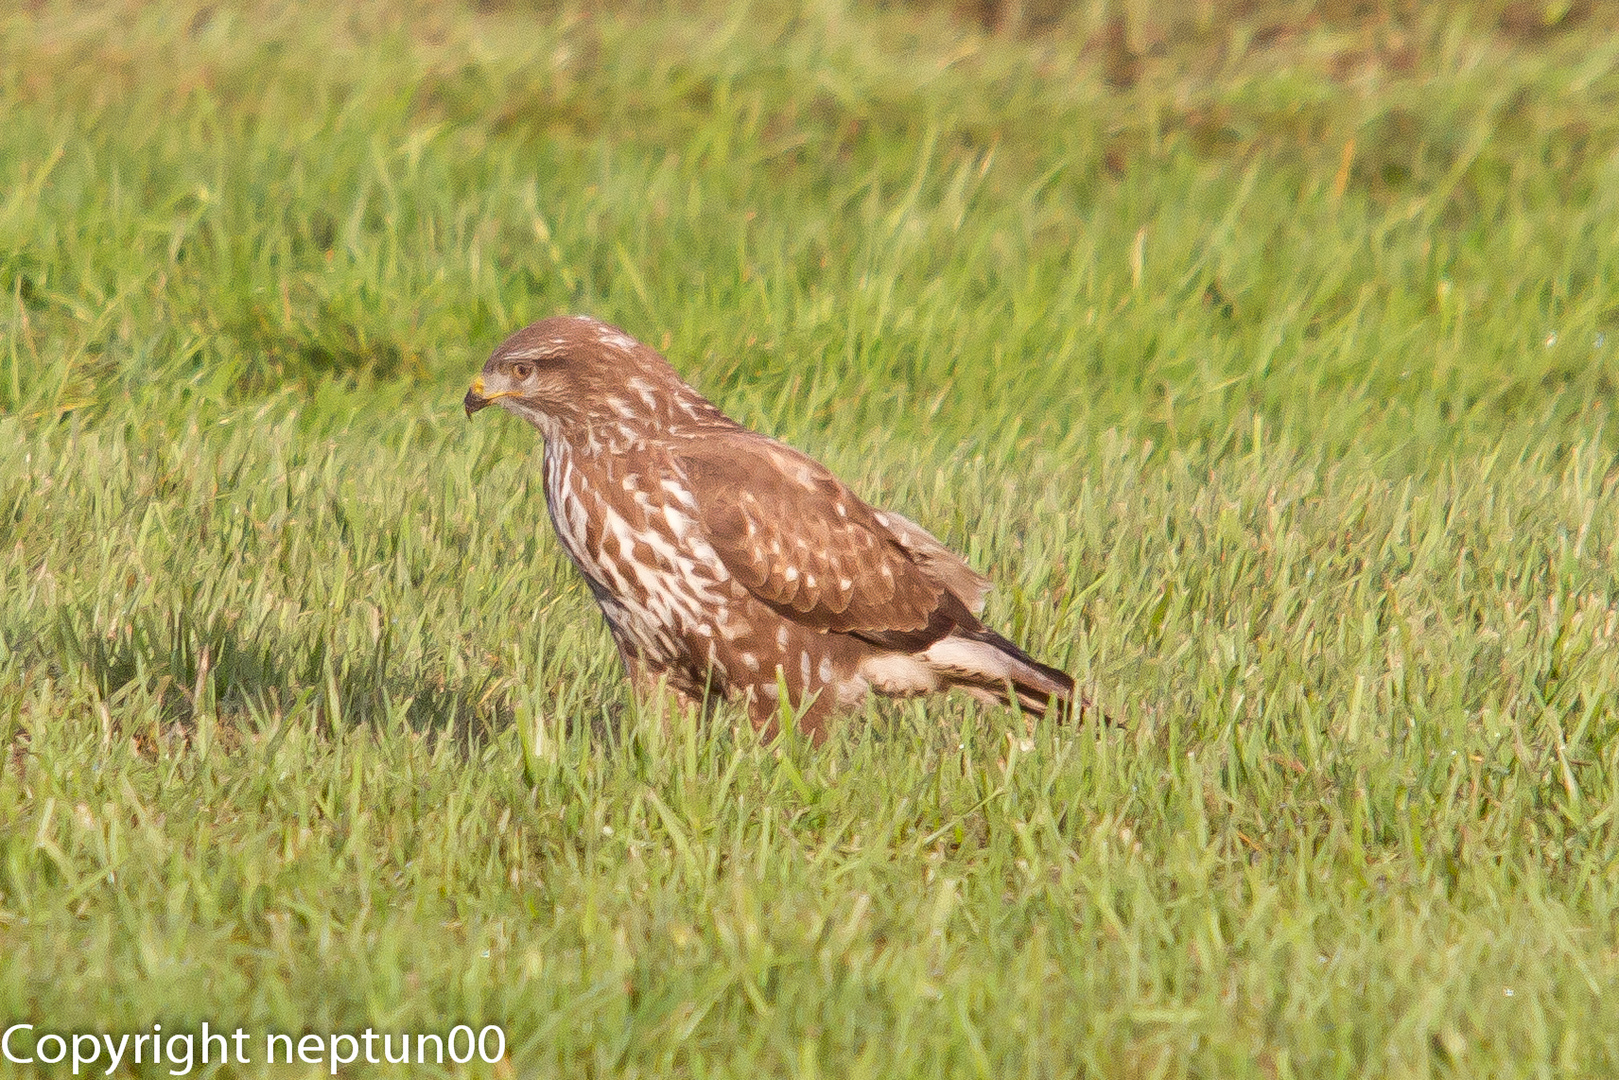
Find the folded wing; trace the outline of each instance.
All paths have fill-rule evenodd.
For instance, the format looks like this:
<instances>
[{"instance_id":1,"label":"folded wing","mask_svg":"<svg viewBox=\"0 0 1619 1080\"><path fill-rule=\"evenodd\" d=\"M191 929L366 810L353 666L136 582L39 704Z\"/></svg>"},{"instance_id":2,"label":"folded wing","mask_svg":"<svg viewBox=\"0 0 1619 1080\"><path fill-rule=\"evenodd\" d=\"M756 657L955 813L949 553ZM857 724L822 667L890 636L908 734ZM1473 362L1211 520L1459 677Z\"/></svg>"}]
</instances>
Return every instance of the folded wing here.
<instances>
[{"instance_id":1,"label":"folded wing","mask_svg":"<svg viewBox=\"0 0 1619 1080\"><path fill-rule=\"evenodd\" d=\"M765 436L740 430L730 439L708 440L677 457L697 504L700 523L727 570L759 600L793 620L824 631L846 633L895 649L920 649L949 634L956 626L979 627L974 611L980 610L990 584L928 533L901 515L873 510L818 462Z\"/></svg>"}]
</instances>

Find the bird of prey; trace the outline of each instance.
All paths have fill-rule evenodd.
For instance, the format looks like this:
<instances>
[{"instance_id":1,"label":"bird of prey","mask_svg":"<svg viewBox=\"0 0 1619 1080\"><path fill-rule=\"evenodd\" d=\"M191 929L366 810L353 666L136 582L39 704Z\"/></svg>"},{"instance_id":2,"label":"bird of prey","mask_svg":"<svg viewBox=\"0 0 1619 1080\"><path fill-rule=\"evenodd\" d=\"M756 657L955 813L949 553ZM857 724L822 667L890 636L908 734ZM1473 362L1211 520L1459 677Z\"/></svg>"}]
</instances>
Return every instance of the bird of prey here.
<instances>
[{"instance_id":1,"label":"bird of prey","mask_svg":"<svg viewBox=\"0 0 1619 1080\"><path fill-rule=\"evenodd\" d=\"M612 326L588 317L556 316L518 330L495 350L463 400L468 416L494 403L535 426L544 438L544 489L556 535L594 594L638 693L656 693L661 685L692 706L714 696L744 701L755 726L772 731L784 692L801 728L818 743L831 718L869 695L910 696L959 687L985 703L1017 702L1024 711L1041 716L1054 704L1065 715L1087 706L1069 675L1037 661L978 618L991 583L920 526L897 513L873 508L813 458L733 421L686 383L659 353Z\"/></svg>"}]
</instances>

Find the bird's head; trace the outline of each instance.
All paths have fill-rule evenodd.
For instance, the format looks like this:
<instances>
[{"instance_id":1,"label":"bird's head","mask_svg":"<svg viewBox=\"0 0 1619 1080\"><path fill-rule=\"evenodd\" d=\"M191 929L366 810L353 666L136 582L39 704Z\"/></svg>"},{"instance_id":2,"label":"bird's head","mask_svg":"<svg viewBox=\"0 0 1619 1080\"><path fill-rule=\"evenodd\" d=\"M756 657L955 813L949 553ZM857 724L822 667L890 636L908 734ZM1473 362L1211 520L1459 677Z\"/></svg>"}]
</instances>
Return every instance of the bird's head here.
<instances>
[{"instance_id":1,"label":"bird's head","mask_svg":"<svg viewBox=\"0 0 1619 1080\"><path fill-rule=\"evenodd\" d=\"M539 321L510 336L495 350L465 396L464 407L468 416L494 403L529 421L545 435L566 437L570 431L611 425L633 436L641 425L668 421L668 409L683 401L701 401L657 352L609 325L588 317L558 316Z\"/></svg>"}]
</instances>

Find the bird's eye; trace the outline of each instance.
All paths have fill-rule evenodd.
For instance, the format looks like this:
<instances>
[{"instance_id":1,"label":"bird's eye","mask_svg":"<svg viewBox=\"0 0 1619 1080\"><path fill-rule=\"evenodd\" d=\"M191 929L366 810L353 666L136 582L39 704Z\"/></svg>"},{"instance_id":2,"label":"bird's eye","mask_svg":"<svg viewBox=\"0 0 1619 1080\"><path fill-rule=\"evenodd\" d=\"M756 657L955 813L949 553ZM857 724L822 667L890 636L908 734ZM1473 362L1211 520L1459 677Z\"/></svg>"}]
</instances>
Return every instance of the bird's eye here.
<instances>
[{"instance_id":1,"label":"bird's eye","mask_svg":"<svg viewBox=\"0 0 1619 1080\"><path fill-rule=\"evenodd\" d=\"M528 380L534 372L534 368L532 364L520 362L513 365L512 369L512 374L514 379L519 382L523 382Z\"/></svg>"}]
</instances>

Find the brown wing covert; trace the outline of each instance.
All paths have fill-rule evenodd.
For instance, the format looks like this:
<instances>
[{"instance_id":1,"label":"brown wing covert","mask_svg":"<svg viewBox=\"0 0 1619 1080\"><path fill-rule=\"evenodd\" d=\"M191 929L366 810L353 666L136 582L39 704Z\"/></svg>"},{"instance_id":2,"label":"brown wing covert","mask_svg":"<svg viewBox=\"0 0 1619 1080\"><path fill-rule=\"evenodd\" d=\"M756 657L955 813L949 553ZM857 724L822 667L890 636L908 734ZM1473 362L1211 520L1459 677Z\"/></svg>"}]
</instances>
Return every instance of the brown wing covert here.
<instances>
[{"instance_id":1,"label":"brown wing covert","mask_svg":"<svg viewBox=\"0 0 1619 1080\"><path fill-rule=\"evenodd\" d=\"M939 619L941 608L965 610L919 563L880 516L814 460L764 437L743 433L741 437L689 450L678 457L696 499L702 525L728 571L764 603L810 627L874 638L893 633L934 639L947 631L954 618Z\"/></svg>"}]
</instances>

